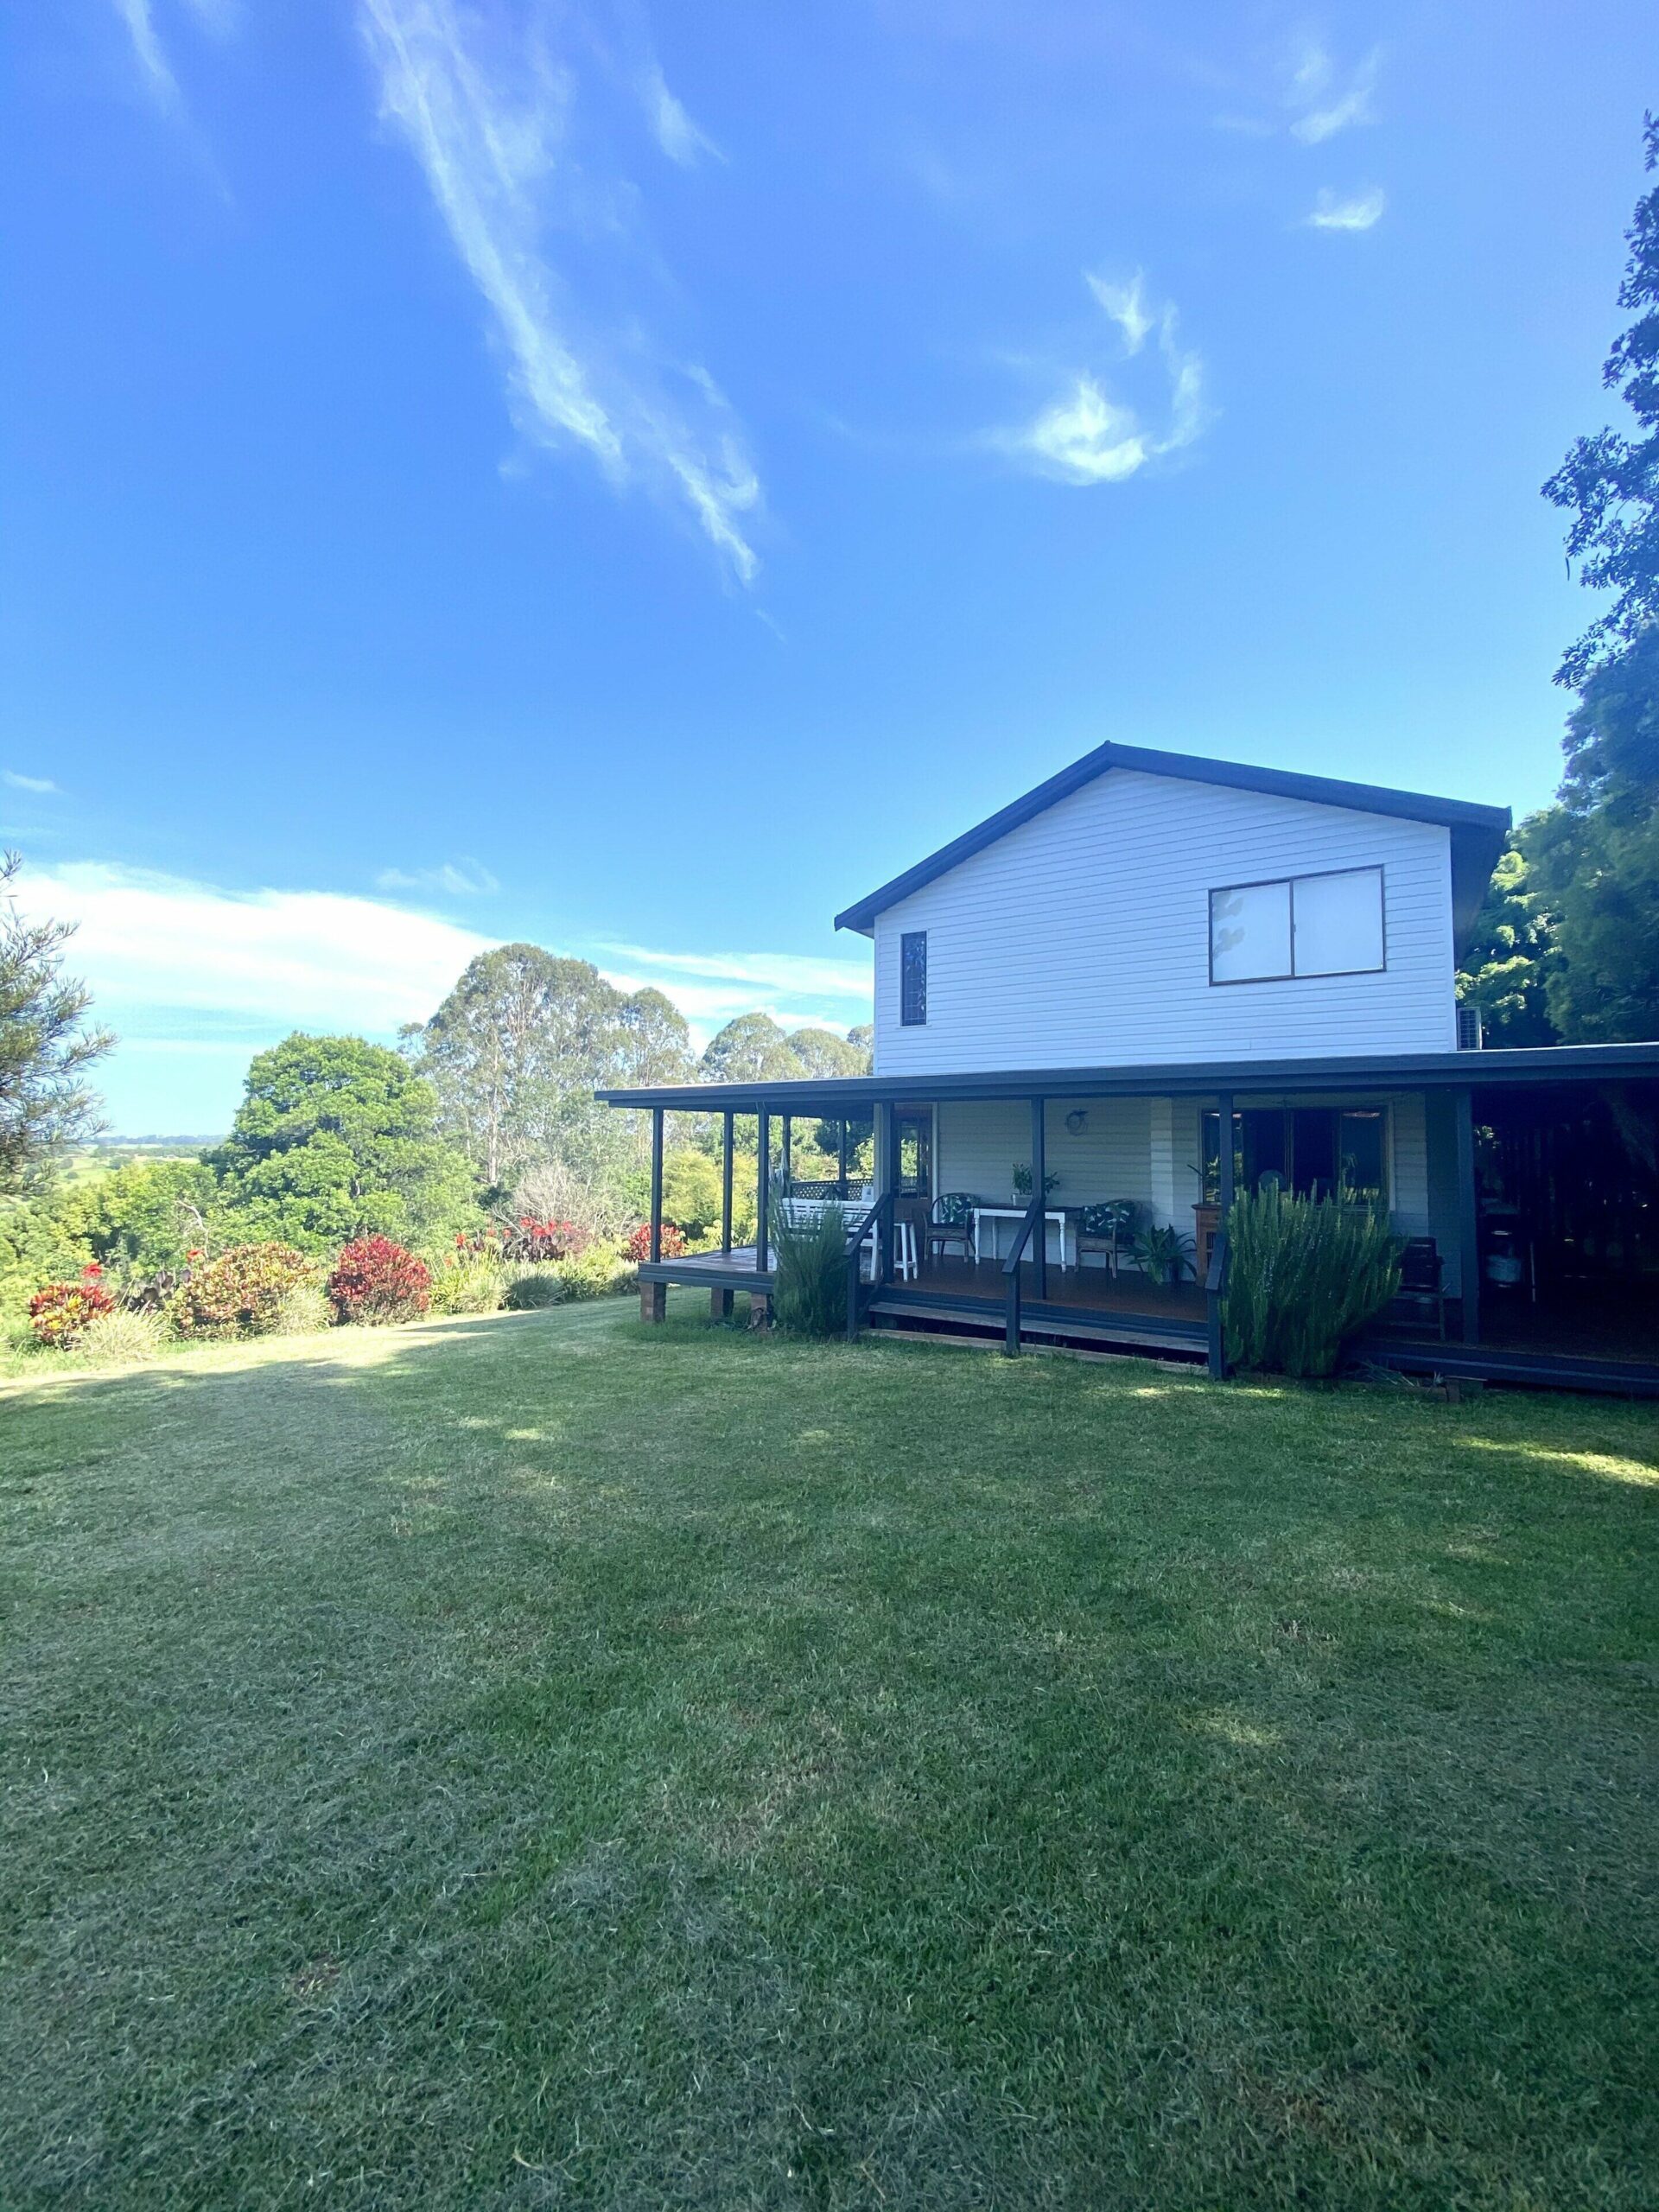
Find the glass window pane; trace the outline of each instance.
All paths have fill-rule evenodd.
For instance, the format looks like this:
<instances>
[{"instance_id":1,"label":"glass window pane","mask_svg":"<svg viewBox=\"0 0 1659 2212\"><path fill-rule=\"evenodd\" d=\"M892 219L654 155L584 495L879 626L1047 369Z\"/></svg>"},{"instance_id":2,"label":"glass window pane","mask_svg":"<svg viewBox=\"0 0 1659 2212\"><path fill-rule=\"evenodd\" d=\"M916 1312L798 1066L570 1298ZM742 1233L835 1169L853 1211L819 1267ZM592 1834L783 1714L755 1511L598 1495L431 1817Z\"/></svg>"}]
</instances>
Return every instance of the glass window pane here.
<instances>
[{"instance_id":1,"label":"glass window pane","mask_svg":"<svg viewBox=\"0 0 1659 2212\"><path fill-rule=\"evenodd\" d=\"M1329 1108L1296 1109L1292 1116L1294 1187L1298 1195L1318 1197L1330 1195L1336 1183L1336 1116Z\"/></svg>"},{"instance_id":2,"label":"glass window pane","mask_svg":"<svg viewBox=\"0 0 1659 2212\"><path fill-rule=\"evenodd\" d=\"M927 1019L927 934L925 931L901 933L901 1024L907 1026L925 1025Z\"/></svg>"},{"instance_id":3,"label":"glass window pane","mask_svg":"<svg viewBox=\"0 0 1659 2212\"><path fill-rule=\"evenodd\" d=\"M1385 1196L1384 1116L1382 1109L1350 1109L1341 1112L1339 1130L1340 1165L1343 1183L1355 1197L1379 1204Z\"/></svg>"},{"instance_id":4,"label":"glass window pane","mask_svg":"<svg viewBox=\"0 0 1659 2212\"><path fill-rule=\"evenodd\" d=\"M1382 874L1379 868L1296 879L1294 887L1295 973L1301 976L1378 970L1383 967Z\"/></svg>"},{"instance_id":5,"label":"glass window pane","mask_svg":"<svg viewBox=\"0 0 1659 2212\"><path fill-rule=\"evenodd\" d=\"M1211 894L1211 981L1220 982L1282 977L1291 974L1291 918L1289 884L1282 882L1212 891Z\"/></svg>"}]
</instances>

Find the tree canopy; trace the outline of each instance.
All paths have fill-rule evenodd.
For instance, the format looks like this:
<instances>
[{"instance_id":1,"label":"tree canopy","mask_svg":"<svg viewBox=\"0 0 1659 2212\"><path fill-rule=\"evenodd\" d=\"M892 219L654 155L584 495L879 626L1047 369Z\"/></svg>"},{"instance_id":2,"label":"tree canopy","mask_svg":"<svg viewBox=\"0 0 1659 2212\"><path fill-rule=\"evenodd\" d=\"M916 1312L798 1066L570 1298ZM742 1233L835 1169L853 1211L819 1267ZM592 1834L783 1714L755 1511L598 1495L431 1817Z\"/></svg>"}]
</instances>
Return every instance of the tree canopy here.
<instances>
[{"instance_id":1,"label":"tree canopy","mask_svg":"<svg viewBox=\"0 0 1659 2212\"><path fill-rule=\"evenodd\" d=\"M710 1083L832 1078L869 1072L873 1033L855 1031L843 1037L823 1028L805 1027L789 1033L765 1013L755 1012L739 1016L712 1037L702 1056L700 1072Z\"/></svg>"},{"instance_id":2,"label":"tree canopy","mask_svg":"<svg viewBox=\"0 0 1659 2212\"><path fill-rule=\"evenodd\" d=\"M442 1128L461 1147L487 1185L501 1187L537 1159L560 1155L576 1133L594 1139L592 1092L597 1086L677 1080L692 1067L689 1033L678 1010L658 990L623 994L588 962L556 956L532 944L512 944L475 957L428 1023L409 1034L415 1065L434 1086Z\"/></svg>"},{"instance_id":3,"label":"tree canopy","mask_svg":"<svg viewBox=\"0 0 1659 2212\"><path fill-rule=\"evenodd\" d=\"M1541 894L1531 882L1524 842L1529 825L1525 823L1499 858L1456 982L1459 1001L1479 1005L1488 1042L1507 1046L1544 1045L1556 1041L1558 1033L1548 1007L1548 985L1556 957L1556 930Z\"/></svg>"},{"instance_id":4,"label":"tree canopy","mask_svg":"<svg viewBox=\"0 0 1659 2212\"><path fill-rule=\"evenodd\" d=\"M1543 490L1552 502L1575 513L1567 540L1568 558L1579 560L1583 584L1616 595L1565 655L1557 679L1577 689L1597 665L1617 654L1659 616L1659 186L1640 199L1626 237L1630 251L1617 303L1637 318L1614 342L1603 367L1604 385L1620 393L1636 416L1639 434L1632 438L1610 428L1579 439ZM1645 168L1659 167L1659 118L1644 117Z\"/></svg>"},{"instance_id":5,"label":"tree canopy","mask_svg":"<svg viewBox=\"0 0 1659 2212\"><path fill-rule=\"evenodd\" d=\"M22 865L18 854L0 855L0 1195L35 1188L47 1179L67 1147L92 1134L98 1125L98 1099L86 1080L87 1070L114 1042L109 1033L85 1024L92 997L85 985L62 974L62 950L74 931L72 923L25 921L12 888Z\"/></svg>"},{"instance_id":6,"label":"tree canopy","mask_svg":"<svg viewBox=\"0 0 1659 2212\"><path fill-rule=\"evenodd\" d=\"M327 1251L359 1235L378 1232L404 1241L427 1236L470 1216L474 1196L464 1161L442 1140L435 1090L396 1052L355 1037L315 1037L297 1033L253 1059L229 1140L207 1157L221 1179L221 1197L245 1238L276 1238L313 1254Z\"/></svg>"}]
</instances>

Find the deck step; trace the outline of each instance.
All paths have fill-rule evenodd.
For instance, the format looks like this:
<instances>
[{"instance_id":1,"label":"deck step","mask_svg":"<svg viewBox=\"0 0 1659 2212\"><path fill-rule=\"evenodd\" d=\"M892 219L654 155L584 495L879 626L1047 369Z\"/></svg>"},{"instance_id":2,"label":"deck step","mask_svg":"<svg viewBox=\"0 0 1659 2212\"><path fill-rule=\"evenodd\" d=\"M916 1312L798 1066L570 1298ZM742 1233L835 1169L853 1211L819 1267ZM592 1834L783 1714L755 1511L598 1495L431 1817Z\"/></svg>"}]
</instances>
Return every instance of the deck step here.
<instances>
[{"instance_id":1,"label":"deck step","mask_svg":"<svg viewBox=\"0 0 1659 2212\"><path fill-rule=\"evenodd\" d=\"M1135 1315L1027 1304L1021 1305L1021 1340L1077 1343L1143 1354L1193 1359L1205 1357L1205 1335L1201 1325ZM869 1325L880 1328L940 1325L987 1340L1001 1340L1005 1327L1004 1315L992 1301L970 1297L888 1289L872 1300L866 1313Z\"/></svg>"}]
</instances>

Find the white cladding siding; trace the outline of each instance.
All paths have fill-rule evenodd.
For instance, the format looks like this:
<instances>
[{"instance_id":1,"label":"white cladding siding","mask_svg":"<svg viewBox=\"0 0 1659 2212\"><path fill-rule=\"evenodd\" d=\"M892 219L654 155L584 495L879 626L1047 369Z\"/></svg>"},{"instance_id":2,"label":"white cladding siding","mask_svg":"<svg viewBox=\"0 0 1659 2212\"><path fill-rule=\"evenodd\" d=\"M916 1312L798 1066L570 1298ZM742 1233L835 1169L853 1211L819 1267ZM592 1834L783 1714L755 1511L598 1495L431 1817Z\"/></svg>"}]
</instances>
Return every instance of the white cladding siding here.
<instances>
[{"instance_id":1,"label":"white cladding siding","mask_svg":"<svg viewBox=\"0 0 1659 2212\"><path fill-rule=\"evenodd\" d=\"M1131 771L1112 770L878 916L874 944L875 1067L881 1075L1455 1049L1450 836L1443 827ZM1379 865L1383 868L1387 968L1377 973L1214 986L1209 982L1209 893L1211 889L1303 874ZM899 935L918 928L928 931L928 1021L906 1028L899 1022Z\"/></svg>"}]
</instances>

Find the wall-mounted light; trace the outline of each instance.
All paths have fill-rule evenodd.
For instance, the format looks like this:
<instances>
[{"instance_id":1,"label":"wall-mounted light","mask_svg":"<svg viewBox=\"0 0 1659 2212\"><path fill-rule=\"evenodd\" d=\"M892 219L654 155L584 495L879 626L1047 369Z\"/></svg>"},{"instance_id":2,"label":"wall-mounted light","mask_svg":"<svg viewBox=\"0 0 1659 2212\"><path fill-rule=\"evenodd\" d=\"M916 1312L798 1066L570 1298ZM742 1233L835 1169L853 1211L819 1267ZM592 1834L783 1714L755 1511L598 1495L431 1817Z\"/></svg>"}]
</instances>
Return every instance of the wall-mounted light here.
<instances>
[{"instance_id":1,"label":"wall-mounted light","mask_svg":"<svg viewBox=\"0 0 1659 2212\"><path fill-rule=\"evenodd\" d=\"M1069 1134L1074 1136L1081 1135L1087 1126L1087 1110L1081 1109L1071 1110L1065 1116L1065 1126Z\"/></svg>"}]
</instances>

